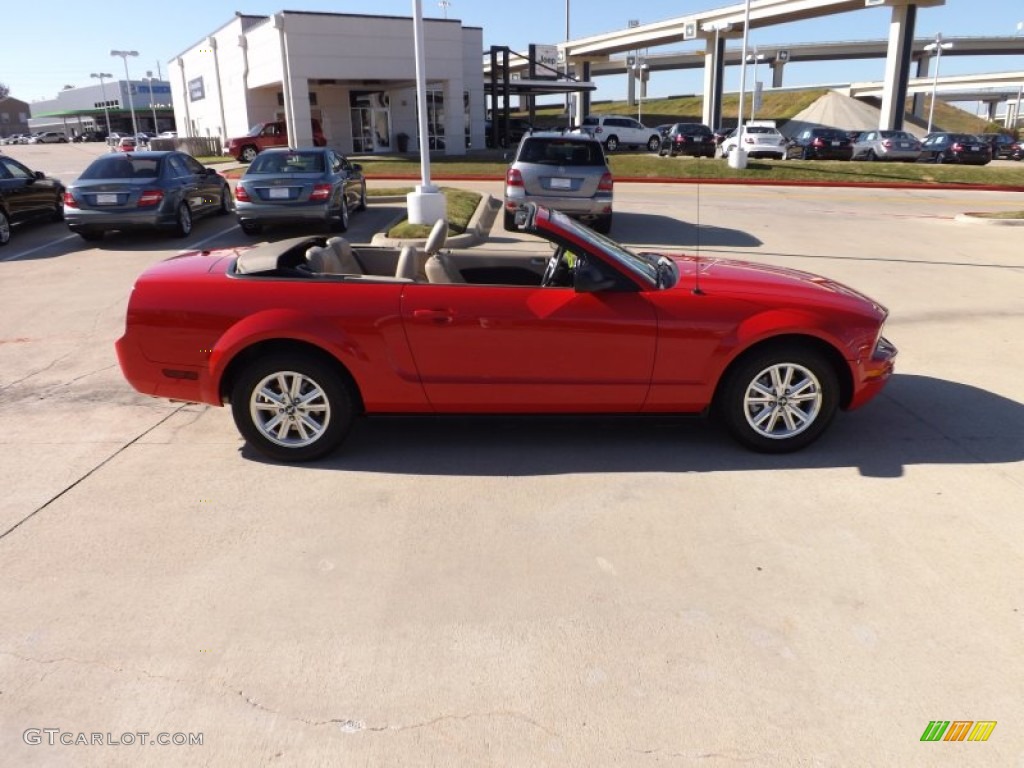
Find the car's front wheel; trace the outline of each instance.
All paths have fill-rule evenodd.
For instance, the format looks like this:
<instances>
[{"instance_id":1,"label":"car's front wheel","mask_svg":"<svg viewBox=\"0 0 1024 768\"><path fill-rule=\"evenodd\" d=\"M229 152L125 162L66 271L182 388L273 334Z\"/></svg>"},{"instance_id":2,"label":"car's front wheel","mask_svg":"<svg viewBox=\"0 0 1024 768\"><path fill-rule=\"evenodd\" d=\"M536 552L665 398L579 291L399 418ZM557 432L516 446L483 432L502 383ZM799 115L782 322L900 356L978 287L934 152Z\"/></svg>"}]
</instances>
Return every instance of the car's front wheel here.
<instances>
[{"instance_id":1,"label":"car's front wheel","mask_svg":"<svg viewBox=\"0 0 1024 768\"><path fill-rule=\"evenodd\" d=\"M766 453L784 453L801 449L820 437L838 409L839 387L837 374L828 361L818 352L796 346L776 346L753 352L739 362L729 373L718 394L715 405L729 431L740 443L753 450Z\"/></svg>"},{"instance_id":2,"label":"car's front wheel","mask_svg":"<svg viewBox=\"0 0 1024 768\"><path fill-rule=\"evenodd\" d=\"M256 360L243 371L232 389L231 402L233 418L241 435L254 449L273 459L284 461L309 461L322 457L338 447L350 431L355 415L354 399L348 385L329 365L309 355L284 353Z\"/></svg>"}]
</instances>

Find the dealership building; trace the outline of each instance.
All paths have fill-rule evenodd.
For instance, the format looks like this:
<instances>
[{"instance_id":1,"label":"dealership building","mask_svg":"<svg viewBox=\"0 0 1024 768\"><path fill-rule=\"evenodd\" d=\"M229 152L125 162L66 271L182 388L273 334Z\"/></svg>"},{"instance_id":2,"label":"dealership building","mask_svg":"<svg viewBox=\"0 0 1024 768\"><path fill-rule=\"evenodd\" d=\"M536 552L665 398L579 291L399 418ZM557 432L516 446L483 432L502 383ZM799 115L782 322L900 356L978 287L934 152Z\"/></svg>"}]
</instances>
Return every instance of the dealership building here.
<instances>
[{"instance_id":1,"label":"dealership building","mask_svg":"<svg viewBox=\"0 0 1024 768\"><path fill-rule=\"evenodd\" d=\"M239 15L170 61L169 81L179 136L203 136L222 140L243 135L257 123L286 120L292 146L312 145L312 120L318 120L328 144L348 153L393 152L416 146L419 141L413 18L293 11L283 11L270 16ZM427 130L430 148L454 155L464 154L467 148L484 147L484 80L481 63L483 29L463 26L459 20L424 19Z\"/></svg>"},{"instance_id":2,"label":"dealership building","mask_svg":"<svg viewBox=\"0 0 1024 768\"><path fill-rule=\"evenodd\" d=\"M86 131L107 129L128 134L134 133L132 113L138 130L156 133L174 129L174 115L171 108L170 83L158 77L125 80L112 78L89 86L64 88L54 99L31 102L30 131L57 131L65 133L69 138Z\"/></svg>"}]
</instances>

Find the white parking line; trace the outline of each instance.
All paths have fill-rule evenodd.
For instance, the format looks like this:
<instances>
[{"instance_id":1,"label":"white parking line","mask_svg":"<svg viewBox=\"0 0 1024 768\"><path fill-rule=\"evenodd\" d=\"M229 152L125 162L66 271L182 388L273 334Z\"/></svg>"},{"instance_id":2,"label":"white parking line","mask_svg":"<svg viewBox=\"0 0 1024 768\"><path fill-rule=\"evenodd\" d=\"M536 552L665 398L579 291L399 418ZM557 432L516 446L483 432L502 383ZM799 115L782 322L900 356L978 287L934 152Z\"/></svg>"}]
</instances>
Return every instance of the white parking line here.
<instances>
[{"instance_id":1,"label":"white parking line","mask_svg":"<svg viewBox=\"0 0 1024 768\"><path fill-rule=\"evenodd\" d=\"M238 227L237 222L232 225L191 245L187 248L179 251L179 255L185 253L196 250L201 250L201 246L208 242L217 238Z\"/></svg>"},{"instance_id":2,"label":"white parking line","mask_svg":"<svg viewBox=\"0 0 1024 768\"><path fill-rule=\"evenodd\" d=\"M29 250L12 254L8 256L0 257L0 261L11 261L16 260L66 241L78 237L78 235L72 233L58 240L52 241L48 243Z\"/></svg>"}]
</instances>

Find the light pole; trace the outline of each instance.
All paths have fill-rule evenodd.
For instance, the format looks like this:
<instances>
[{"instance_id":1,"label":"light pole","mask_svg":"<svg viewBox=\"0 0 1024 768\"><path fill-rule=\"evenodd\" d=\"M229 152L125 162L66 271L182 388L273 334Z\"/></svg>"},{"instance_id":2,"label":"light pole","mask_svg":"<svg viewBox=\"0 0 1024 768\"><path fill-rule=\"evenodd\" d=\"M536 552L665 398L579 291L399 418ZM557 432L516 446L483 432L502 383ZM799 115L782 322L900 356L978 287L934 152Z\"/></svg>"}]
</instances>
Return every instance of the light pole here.
<instances>
[{"instance_id":1,"label":"light pole","mask_svg":"<svg viewBox=\"0 0 1024 768\"><path fill-rule=\"evenodd\" d=\"M942 33L937 33L934 42L924 46L924 50L931 52L935 50L936 56L936 63L933 80L932 94L927 129L927 133L932 133L932 128L937 89L937 85L941 60L941 54L943 50L947 50L953 47L953 43L949 42L942 42Z\"/></svg>"},{"instance_id":2,"label":"light pole","mask_svg":"<svg viewBox=\"0 0 1024 768\"><path fill-rule=\"evenodd\" d=\"M447 15L448 9L452 4L452 0L439 0L438 5L443 11L444 17L447 21Z\"/></svg>"},{"instance_id":3,"label":"light pole","mask_svg":"<svg viewBox=\"0 0 1024 768\"><path fill-rule=\"evenodd\" d=\"M765 60L765 55L758 53L756 45L750 54L746 57L747 62L753 62L754 66L754 85L751 98L752 99L750 120L754 120L756 112L760 105L758 104L760 92L758 79L757 75L758 71L758 63Z\"/></svg>"},{"instance_id":4,"label":"light pole","mask_svg":"<svg viewBox=\"0 0 1024 768\"><path fill-rule=\"evenodd\" d=\"M648 65L643 57L637 56L634 67L634 77L639 83L639 87L637 93L638 115L637 120L642 123L642 104L645 93L645 85L644 74L648 69Z\"/></svg>"},{"instance_id":5,"label":"light pole","mask_svg":"<svg viewBox=\"0 0 1024 768\"><path fill-rule=\"evenodd\" d=\"M741 57L740 83L737 120L737 142L735 150L729 153L728 158L729 166L736 169L745 169L747 165L746 152L744 146L744 131L743 112L745 96L746 78L746 65L750 20L751 0L745 0Z\"/></svg>"},{"instance_id":6,"label":"light pole","mask_svg":"<svg viewBox=\"0 0 1024 768\"><path fill-rule=\"evenodd\" d=\"M107 101L105 90L104 78L112 78L112 74L108 73L92 73L90 77L99 79L101 83L101 88L103 99L103 105L106 127L106 131L109 136L110 131L111 131Z\"/></svg>"},{"instance_id":7,"label":"light pole","mask_svg":"<svg viewBox=\"0 0 1024 768\"><path fill-rule=\"evenodd\" d=\"M110 50L110 56L118 56L123 59L126 78L126 85L133 128L133 134L138 135L138 130L135 112L131 92L131 85L130 76L128 71L127 56L137 57L139 55L137 51Z\"/></svg>"},{"instance_id":8,"label":"light pole","mask_svg":"<svg viewBox=\"0 0 1024 768\"><path fill-rule=\"evenodd\" d=\"M153 84L153 82L158 80L158 78L152 76L152 71L147 71L145 79L149 85L150 103L153 121L153 131L154 135L158 134L159 132L157 124L157 118L155 110Z\"/></svg>"}]
</instances>

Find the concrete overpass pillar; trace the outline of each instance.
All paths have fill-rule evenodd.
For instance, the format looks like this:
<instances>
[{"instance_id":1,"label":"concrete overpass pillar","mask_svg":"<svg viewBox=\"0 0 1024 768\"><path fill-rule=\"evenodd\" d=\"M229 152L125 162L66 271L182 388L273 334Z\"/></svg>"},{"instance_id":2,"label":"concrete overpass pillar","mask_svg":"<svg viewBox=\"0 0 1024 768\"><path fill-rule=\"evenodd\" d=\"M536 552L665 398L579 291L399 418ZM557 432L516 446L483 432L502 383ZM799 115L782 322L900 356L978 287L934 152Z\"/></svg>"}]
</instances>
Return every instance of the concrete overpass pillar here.
<instances>
[{"instance_id":1,"label":"concrete overpass pillar","mask_svg":"<svg viewBox=\"0 0 1024 768\"><path fill-rule=\"evenodd\" d=\"M704 88L702 122L713 129L722 125L722 100L724 76L725 38L716 33L707 40L704 69Z\"/></svg>"},{"instance_id":2,"label":"concrete overpass pillar","mask_svg":"<svg viewBox=\"0 0 1024 768\"><path fill-rule=\"evenodd\" d=\"M924 100L925 94L921 93L915 93L912 97L912 105L911 112L914 117L923 119L924 113ZM917 61L916 73L915 74L917 78L926 77L929 75L931 56L925 52Z\"/></svg>"},{"instance_id":3,"label":"concrete overpass pillar","mask_svg":"<svg viewBox=\"0 0 1024 768\"><path fill-rule=\"evenodd\" d=\"M994 122L996 118L998 104L1002 101L1001 100L991 100L987 101L987 118L989 122Z\"/></svg>"},{"instance_id":4,"label":"concrete overpass pillar","mask_svg":"<svg viewBox=\"0 0 1024 768\"><path fill-rule=\"evenodd\" d=\"M581 126L585 117L590 114L591 98L591 92L587 90L579 92L576 99L576 113L573 121L575 126ZM584 61L579 66L580 77L583 82L590 82L591 78L591 65L589 61Z\"/></svg>"},{"instance_id":5,"label":"concrete overpass pillar","mask_svg":"<svg viewBox=\"0 0 1024 768\"><path fill-rule=\"evenodd\" d=\"M627 66L627 106L636 106L636 79L634 67Z\"/></svg>"},{"instance_id":6,"label":"concrete overpass pillar","mask_svg":"<svg viewBox=\"0 0 1024 768\"><path fill-rule=\"evenodd\" d=\"M917 7L914 3L903 6L893 6L891 15L885 73L885 89L883 93L879 129L898 130L903 128L903 121L908 84Z\"/></svg>"},{"instance_id":7,"label":"concrete overpass pillar","mask_svg":"<svg viewBox=\"0 0 1024 768\"><path fill-rule=\"evenodd\" d=\"M783 72L786 61L778 59L774 59L770 64L772 72L772 88L779 88L783 86Z\"/></svg>"}]
</instances>

